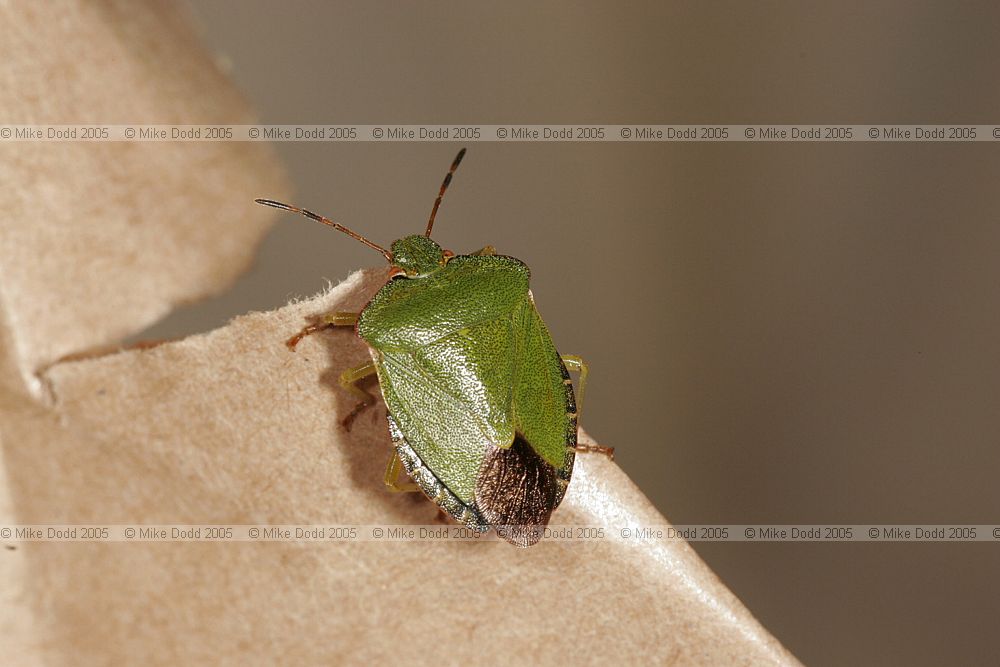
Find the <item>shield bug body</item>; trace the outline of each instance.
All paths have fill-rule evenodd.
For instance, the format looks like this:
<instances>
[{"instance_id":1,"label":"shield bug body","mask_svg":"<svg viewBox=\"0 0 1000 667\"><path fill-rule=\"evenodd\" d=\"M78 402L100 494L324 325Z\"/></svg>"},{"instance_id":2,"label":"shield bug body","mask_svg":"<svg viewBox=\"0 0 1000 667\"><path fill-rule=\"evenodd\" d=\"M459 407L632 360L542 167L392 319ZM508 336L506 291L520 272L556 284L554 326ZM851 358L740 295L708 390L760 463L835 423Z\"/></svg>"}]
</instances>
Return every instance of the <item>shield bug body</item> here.
<instances>
[{"instance_id":1,"label":"shield bug body","mask_svg":"<svg viewBox=\"0 0 1000 667\"><path fill-rule=\"evenodd\" d=\"M360 411L374 402L374 398L355 383L376 373L388 413L388 424L395 450L386 471L386 484L393 490L419 490L459 522L482 532L494 527L500 536L519 547L535 544L565 494L577 450L612 454L611 448L577 445L578 402L567 370L579 371L581 400L587 368L579 357L559 355L529 291L529 268L518 259L496 254L490 245L472 254L456 256L429 238L441 200L466 150L460 150L443 182L424 234L399 239L387 250L337 223L299 207L259 198L258 203L296 212L334 227L382 253L391 265L388 281L359 313L333 313L287 341L292 348L305 336L330 326L352 326L369 347L372 361L342 373L340 384L362 400L342 422L346 428ZM416 484L402 487L397 481L402 468Z\"/></svg>"}]
</instances>

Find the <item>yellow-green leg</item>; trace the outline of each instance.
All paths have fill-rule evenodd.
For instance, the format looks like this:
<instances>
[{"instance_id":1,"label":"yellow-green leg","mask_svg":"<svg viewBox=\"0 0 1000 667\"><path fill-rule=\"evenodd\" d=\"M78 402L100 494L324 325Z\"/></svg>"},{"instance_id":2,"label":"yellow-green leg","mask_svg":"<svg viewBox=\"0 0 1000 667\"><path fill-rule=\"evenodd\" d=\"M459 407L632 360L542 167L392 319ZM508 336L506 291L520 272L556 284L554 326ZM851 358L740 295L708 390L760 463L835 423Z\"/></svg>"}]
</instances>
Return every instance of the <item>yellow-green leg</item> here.
<instances>
[{"instance_id":1,"label":"yellow-green leg","mask_svg":"<svg viewBox=\"0 0 1000 667\"><path fill-rule=\"evenodd\" d=\"M567 370L571 372L579 372L578 389L576 395L576 402L577 414L578 420L582 410L583 401L587 378L589 373L588 367L581 357L574 355L563 355L562 360ZM614 448L595 445L578 445L575 448L577 452L602 454L613 460L614 456Z\"/></svg>"},{"instance_id":2,"label":"yellow-green leg","mask_svg":"<svg viewBox=\"0 0 1000 667\"><path fill-rule=\"evenodd\" d=\"M571 372L579 372L578 388L576 394L576 402L578 417L582 412L582 408L586 383L589 372L588 367L581 357L574 355L562 355L562 360L567 370Z\"/></svg>"},{"instance_id":3,"label":"yellow-green leg","mask_svg":"<svg viewBox=\"0 0 1000 667\"><path fill-rule=\"evenodd\" d=\"M339 376L339 383L345 390L361 400L341 422L342 426L349 431L354 420L361 411L374 404L376 400L374 395L357 385L359 381L377 372L374 361L370 361L360 366L346 370Z\"/></svg>"},{"instance_id":4,"label":"yellow-green leg","mask_svg":"<svg viewBox=\"0 0 1000 667\"><path fill-rule=\"evenodd\" d=\"M374 362L370 361L360 366L346 370L339 376L339 382L342 387L360 400L353 410L340 422L346 430L350 430L351 424L360 412L375 403L375 396L358 386L357 382L375 373L376 369ZM353 326L357 323L360 313L338 311L322 316L317 322L307 326L286 341L286 345L293 351L301 340L308 336L331 327L342 326Z\"/></svg>"},{"instance_id":5,"label":"yellow-green leg","mask_svg":"<svg viewBox=\"0 0 1000 667\"><path fill-rule=\"evenodd\" d=\"M384 477L384 482L390 491L397 492L415 492L420 491L419 487L413 482L400 484L399 479L403 471L402 463L397 452L394 451L393 455L387 465Z\"/></svg>"},{"instance_id":6,"label":"yellow-green leg","mask_svg":"<svg viewBox=\"0 0 1000 667\"><path fill-rule=\"evenodd\" d=\"M318 322L309 325L305 327L298 333L287 340L286 344L290 349L294 350L299 342L305 337L334 326L353 326L358 322L359 313L347 312L339 311L322 316Z\"/></svg>"}]
</instances>

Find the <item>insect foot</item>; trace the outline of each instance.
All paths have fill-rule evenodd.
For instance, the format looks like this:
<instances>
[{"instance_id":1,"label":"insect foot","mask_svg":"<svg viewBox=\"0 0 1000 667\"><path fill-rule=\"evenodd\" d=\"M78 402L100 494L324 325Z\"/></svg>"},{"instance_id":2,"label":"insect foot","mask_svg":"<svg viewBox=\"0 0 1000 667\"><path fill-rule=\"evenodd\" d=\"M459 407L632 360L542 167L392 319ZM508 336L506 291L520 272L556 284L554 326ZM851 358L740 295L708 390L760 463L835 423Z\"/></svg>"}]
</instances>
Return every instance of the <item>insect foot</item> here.
<instances>
[{"instance_id":1,"label":"insect foot","mask_svg":"<svg viewBox=\"0 0 1000 667\"><path fill-rule=\"evenodd\" d=\"M609 460L614 460L615 447L608 447L597 445L583 445L579 444L575 446L575 450L580 453L591 453L602 454L608 457Z\"/></svg>"},{"instance_id":2,"label":"insect foot","mask_svg":"<svg viewBox=\"0 0 1000 667\"><path fill-rule=\"evenodd\" d=\"M285 344L291 351L295 351L298 344L306 337L313 334L330 327L333 324L323 323L321 324L311 324L305 327L299 332L286 340Z\"/></svg>"}]
</instances>

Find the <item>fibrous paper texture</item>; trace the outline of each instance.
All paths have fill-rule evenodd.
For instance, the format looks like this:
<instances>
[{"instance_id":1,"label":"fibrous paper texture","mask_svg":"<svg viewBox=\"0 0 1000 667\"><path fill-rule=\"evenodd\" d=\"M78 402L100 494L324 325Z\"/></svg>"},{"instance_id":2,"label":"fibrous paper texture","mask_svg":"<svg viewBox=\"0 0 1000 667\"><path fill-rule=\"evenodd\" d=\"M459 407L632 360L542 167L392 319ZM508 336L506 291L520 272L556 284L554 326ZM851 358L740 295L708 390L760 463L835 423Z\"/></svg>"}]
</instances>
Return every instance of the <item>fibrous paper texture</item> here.
<instances>
[{"instance_id":1,"label":"fibrous paper texture","mask_svg":"<svg viewBox=\"0 0 1000 667\"><path fill-rule=\"evenodd\" d=\"M608 541L585 543L546 541L522 551L501 542L205 543L24 544L21 549L30 571L24 594L44 615L46 645L65 659L207 661L220 653L242 660L265 656L297 663L407 659L423 662L524 660L554 663L571 654L608 662L632 655L652 664L784 663L792 660L682 541ZM8 469L17 518L24 523L409 525L435 523L438 509L421 495L388 493L381 476L391 451L382 403L362 414L348 433L338 423L355 402L335 385L340 370L365 361L368 353L349 327L309 337L292 353L282 342L310 318L327 311L359 309L386 276L382 269L356 274L325 295L272 312L246 315L220 330L152 348L56 365L45 374L53 404L21 408L3 425ZM599 455L580 455L567 497L553 517L553 525L663 526L666 522L614 463Z\"/></svg>"},{"instance_id":2,"label":"fibrous paper texture","mask_svg":"<svg viewBox=\"0 0 1000 667\"><path fill-rule=\"evenodd\" d=\"M241 316L222 329L154 347L61 361L131 335L179 303L221 290L248 264L269 216L249 203L259 193L288 193L280 170L263 148L238 144L24 144L0 145L6 199L0 249L0 524L433 524L437 508L419 494L390 494L381 483L390 448L382 403L362 415L348 433L338 423L354 403L335 384L341 370L367 360L367 351L348 328L312 336L291 353L282 341L321 312L359 309L386 277L384 268L357 273L325 294L275 311ZM522 551L501 542L18 542L6 540L0 556L0 636L11 664L333 663L402 660L419 663L598 662L661 664L789 664L795 662L682 541L546 541ZM23 3L5 8L3 116L11 122L239 122L248 112L172 10L153 4L63 3L57 21L48 6ZM614 463L600 456L580 455L567 495L552 525L649 526L666 522Z\"/></svg>"}]
</instances>

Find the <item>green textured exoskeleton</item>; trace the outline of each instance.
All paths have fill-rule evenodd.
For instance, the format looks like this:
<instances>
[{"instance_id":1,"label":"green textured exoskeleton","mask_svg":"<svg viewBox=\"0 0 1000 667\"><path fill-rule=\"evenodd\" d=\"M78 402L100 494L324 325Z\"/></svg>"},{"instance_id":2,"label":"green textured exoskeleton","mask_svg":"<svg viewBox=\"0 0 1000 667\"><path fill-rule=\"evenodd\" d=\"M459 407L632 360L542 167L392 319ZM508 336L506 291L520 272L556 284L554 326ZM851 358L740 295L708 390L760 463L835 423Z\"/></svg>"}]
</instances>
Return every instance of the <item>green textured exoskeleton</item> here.
<instances>
[{"instance_id":1,"label":"green textured exoskeleton","mask_svg":"<svg viewBox=\"0 0 1000 667\"><path fill-rule=\"evenodd\" d=\"M529 268L516 258L496 255L490 246L474 254L454 256L429 238L440 201L465 151L457 155L435 202L425 234L409 236L394 242L389 252L340 225L308 211L268 200L258 202L301 213L337 228L381 252L391 264L390 278L359 314L337 312L288 341L293 347L303 336L330 325L355 325L358 335L368 344L373 361L343 374L341 383L364 400L345 420L345 427L373 399L353 383L375 372L388 410L389 429L396 451L385 479L395 489L400 464L421 491L455 519L482 532L493 526L503 538L520 547L534 544L564 495L571 476L577 445L577 403L566 365L581 371L581 386L587 369L578 357L560 357L532 299Z\"/></svg>"},{"instance_id":2,"label":"green textured exoskeleton","mask_svg":"<svg viewBox=\"0 0 1000 667\"><path fill-rule=\"evenodd\" d=\"M485 530L491 525L511 527L501 530L520 543L532 542L529 527L544 526L565 492L572 471L577 433L577 416L573 390L568 374L533 303L529 289L529 270L519 259L486 255L456 256L445 261L442 249L430 239L413 235L392 244L393 260L407 272L387 282L361 313L357 332L370 346L389 415L390 431L404 469L426 494L460 522ZM400 252L416 250L425 261L400 260Z\"/></svg>"}]
</instances>

